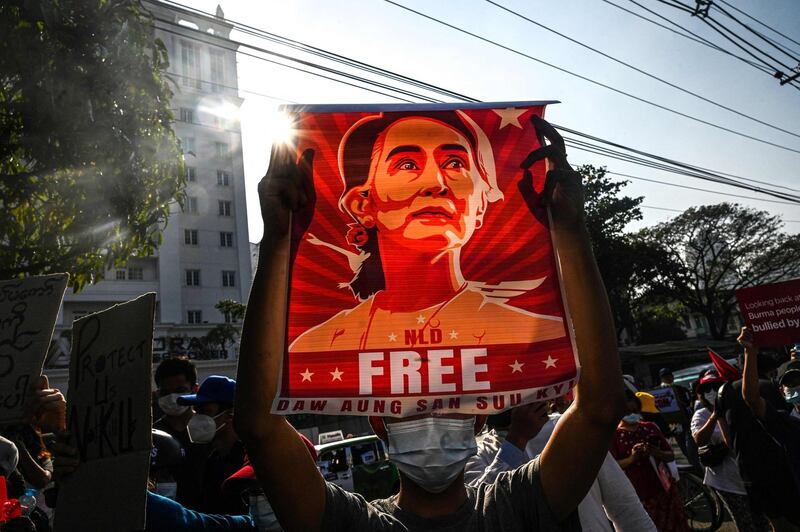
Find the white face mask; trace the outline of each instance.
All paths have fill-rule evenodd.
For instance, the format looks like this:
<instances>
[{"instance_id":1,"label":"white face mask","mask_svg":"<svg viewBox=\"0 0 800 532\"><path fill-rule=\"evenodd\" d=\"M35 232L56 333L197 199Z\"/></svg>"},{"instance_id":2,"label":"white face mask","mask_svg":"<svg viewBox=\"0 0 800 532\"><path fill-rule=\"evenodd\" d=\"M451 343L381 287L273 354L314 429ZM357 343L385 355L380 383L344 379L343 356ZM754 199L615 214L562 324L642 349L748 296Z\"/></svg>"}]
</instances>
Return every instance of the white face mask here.
<instances>
[{"instance_id":1,"label":"white face mask","mask_svg":"<svg viewBox=\"0 0 800 532\"><path fill-rule=\"evenodd\" d=\"M249 514L255 523L257 529L261 532L283 531L272 508L264 494L257 495L251 494L249 497Z\"/></svg>"},{"instance_id":2,"label":"white face mask","mask_svg":"<svg viewBox=\"0 0 800 532\"><path fill-rule=\"evenodd\" d=\"M177 492L177 482L160 482L156 484L155 491L157 494L170 499L175 500Z\"/></svg>"},{"instance_id":3,"label":"white face mask","mask_svg":"<svg viewBox=\"0 0 800 532\"><path fill-rule=\"evenodd\" d=\"M217 428L215 419L228 411L224 411L213 417L203 414L195 414L189 421L187 425L187 430L190 441L194 443L210 443L213 439L217 431L226 426L224 424Z\"/></svg>"},{"instance_id":4,"label":"white face mask","mask_svg":"<svg viewBox=\"0 0 800 532\"><path fill-rule=\"evenodd\" d=\"M386 425L388 437L390 459L395 463L399 470L425 490L434 493L442 493L461 474L468 460L478 452L474 432L475 418L455 419L436 417L427 417L418 420L390 423Z\"/></svg>"},{"instance_id":5,"label":"white face mask","mask_svg":"<svg viewBox=\"0 0 800 532\"><path fill-rule=\"evenodd\" d=\"M800 403L800 386L796 386L794 387L785 387L784 391L784 395L785 399L788 403L796 405Z\"/></svg>"},{"instance_id":6,"label":"white face mask","mask_svg":"<svg viewBox=\"0 0 800 532\"><path fill-rule=\"evenodd\" d=\"M708 403L713 407L715 403L717 396L717 391L715 390L711 390L709 391L704 393L703 396Z\"/></svg>"},{"instance_id":7,"label":"white face mask","mask_svg":"<svg viewBox=\"0 0 800 532\"><path fill-rule=\"evenodd\" d=\"M166 415L175 417L184 414L190 407L177 404L177 398L185 394L175 393L167 395L163 396L158 399L158 403L159 407Z\"/></svg>"}]
</instances>

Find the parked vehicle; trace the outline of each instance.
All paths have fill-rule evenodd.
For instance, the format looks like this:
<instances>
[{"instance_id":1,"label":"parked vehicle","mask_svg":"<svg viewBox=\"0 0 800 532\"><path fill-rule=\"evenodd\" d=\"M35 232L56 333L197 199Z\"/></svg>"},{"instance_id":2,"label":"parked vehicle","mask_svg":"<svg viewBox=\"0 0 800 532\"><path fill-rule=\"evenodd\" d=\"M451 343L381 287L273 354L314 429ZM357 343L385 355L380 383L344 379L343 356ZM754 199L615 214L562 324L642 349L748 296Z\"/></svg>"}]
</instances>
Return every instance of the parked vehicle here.
<instances>
[{"instance_id":1,"label":"parked vehicle","mask_svg":"<svg viewBox=\"0 0 800 532\"><path fill-rule=\"evenodd\" d=\"M318 454L318 466L324 478L348 491L359 493L369 500L389 497L399 491L399 475L395 466L388 459L386 444L375 435L369 435L315 446Z\"/></svg>"}]
</instances>

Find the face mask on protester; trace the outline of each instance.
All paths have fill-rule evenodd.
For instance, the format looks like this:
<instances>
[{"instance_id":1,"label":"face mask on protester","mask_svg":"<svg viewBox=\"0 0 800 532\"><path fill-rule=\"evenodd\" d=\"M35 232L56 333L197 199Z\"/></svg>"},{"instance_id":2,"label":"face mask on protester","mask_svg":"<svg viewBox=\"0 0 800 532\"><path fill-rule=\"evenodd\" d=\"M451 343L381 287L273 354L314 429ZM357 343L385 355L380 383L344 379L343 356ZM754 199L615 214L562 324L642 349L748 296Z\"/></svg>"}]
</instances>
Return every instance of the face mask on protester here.
<instances>
[{"instance_id":1,"label":"face mask on protester","mask_svg":"<svg viewBox=\"0 0 800 532\"><path fill-rule=\"evenodd\" d=\"M174 500L176 499L177 491L177 482L157 482L155 489L155 493L164 497Z\"/></svg>"},{"instance_id":2,"label":"face mask on protester","mask_svg":"<svg viewBox=\"0 0 800 532\"><path fill-rule=\"evenodd\" d=\"M194 443L210 443L213 439L217 431L225 426L225 423L219 427L216 426L215 419L228 411L226 410L213 417L203 414L195 414L189 421L187 425L187 430L190 440Z\"/></svg>"},{"instance_id":3,"label":"face mask on protester","mask_svg":"<svg viewBox=\"0 0 800 532\"><path fill-rule=\"evenodd\" d=\"M478 452L474 432L475 418L459 419L436 417L427 417L418 420L404 421L386 424L389 448L389 457L404 474L425 490L434 493L441 493L460 475L469 459Z\"/></svg>"},{"instance_id":4,"label":"face mask on protester","mask_svg":"<svg viewBox=\"0 0 800 532\"><path fill-rule=\"evenodd\" d=\"M713 407L715 403L717 396L717 391L715 390L711 390L706 392L703 394L704 399Z\"/></svg>"},{"instance_id":5,"label":"face mask on protester","mask_svg":"<svg viewBox=\"0 0 800 532\"><path fill-rule=\"evenodd\" d=\"M177 404L177 398L185 394L175 393L163 396L158 399L158 403L159 407L166 415L175 417L184 414L190 407Z\"/></svg>"},{"instance_id":6,"label":"face mask on protester","mask_svg":"<svg viewBox=\"0 0 800 532\"><path fill-rule=\"evenodd\" d=\"M641 421L642 417L641 414L637 413L630 413L622 418L623 421L630 424L635 424Z\"/></svg>"},{"instance_id":7,"label":"face mask on protester","mask_svg":"<svg viewBox=\"0 0 800 532\"><path fill-rule=\"evenodd\" d=\"M800 386L791 387L785 388L784 395L786 401L791 404L800 404Z\"/></svg>"},{"instance_id":8,"label":"face mask on protester","mask_svg":"<svg viewBox=\"0 0 800 532\"><path fill-rule=\"evenodd\" d=\"M251 494L249 497L249 514L252 518L257 528L260 532L269 531L267 532L277 531L281 531L282 529L270 504L264 494Z\"/></svg>"}]
</instances>

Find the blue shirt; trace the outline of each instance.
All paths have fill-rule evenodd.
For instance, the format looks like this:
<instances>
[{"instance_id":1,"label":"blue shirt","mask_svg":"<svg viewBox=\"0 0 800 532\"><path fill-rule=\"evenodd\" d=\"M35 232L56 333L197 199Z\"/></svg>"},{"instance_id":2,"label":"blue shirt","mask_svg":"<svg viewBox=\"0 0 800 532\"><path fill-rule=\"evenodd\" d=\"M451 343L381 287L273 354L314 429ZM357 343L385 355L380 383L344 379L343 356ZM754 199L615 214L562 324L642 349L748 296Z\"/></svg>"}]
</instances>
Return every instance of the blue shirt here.
<instances>
[{"instance_id":1,"label":"blue shirt","mask_svg":"<svg viewBox=\"0 0 800 532\"><path fill-rule=\"evenodd\" d=\"M170 499L148 491L147 496L146 519L146 532L177 532L188 531L229 532L244 531L253 532L257 531L251 516L237 516L206 514L187 509L178 503Z\"/></svg>"}]
</instances>

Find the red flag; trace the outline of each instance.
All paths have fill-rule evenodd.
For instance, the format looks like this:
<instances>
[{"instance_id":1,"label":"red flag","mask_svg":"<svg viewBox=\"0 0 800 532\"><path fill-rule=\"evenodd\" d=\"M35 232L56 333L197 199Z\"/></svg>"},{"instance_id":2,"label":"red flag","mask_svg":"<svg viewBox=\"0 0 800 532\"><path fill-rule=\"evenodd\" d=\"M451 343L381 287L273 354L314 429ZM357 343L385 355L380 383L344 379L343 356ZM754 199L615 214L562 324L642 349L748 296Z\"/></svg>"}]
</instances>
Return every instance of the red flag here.
<instances>
[{"instance_id":1,"label":"red flag","mask_svg":"<svg viewBox=\"0 0 800 532\"><path fill-rule=\"evenodd\" d=\"M742 378L741 372L735 367L730 364L721 356L708 347L708 353L714 366L720 377L727 381L734 381Z\"/></svg>"}]
</instances>

